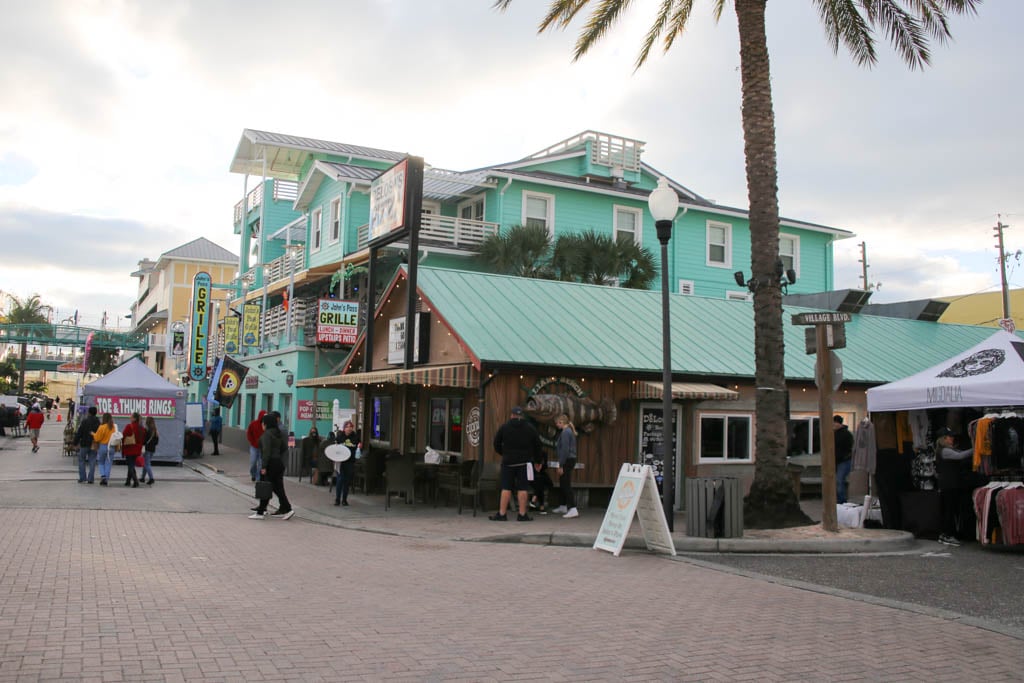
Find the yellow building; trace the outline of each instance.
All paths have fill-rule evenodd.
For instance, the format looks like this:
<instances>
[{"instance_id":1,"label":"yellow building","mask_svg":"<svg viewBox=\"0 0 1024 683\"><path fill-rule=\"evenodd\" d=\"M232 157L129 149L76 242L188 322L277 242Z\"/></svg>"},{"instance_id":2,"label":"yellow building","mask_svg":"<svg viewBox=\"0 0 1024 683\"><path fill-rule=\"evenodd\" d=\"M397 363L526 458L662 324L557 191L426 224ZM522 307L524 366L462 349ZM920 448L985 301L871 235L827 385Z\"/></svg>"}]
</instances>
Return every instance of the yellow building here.
<instances>
[{"instance_id":1,"label":"yellow building","mask_svg":"<svg viewBox=\"0 0 1024 683\"><path fill-rule=\"evenodd\" d=\"M211 298L214 304L215 320L225 313L232 292L216 285L228 285L236 280L239 260L238 256L205 238L201 237L164 253L155 261L143 259L132 276L139 278L138 294L132 309L132 318L136 323L135 332L149 334L149 349L141 356L146 365L173 383L185 374L184 356L176 357L171 355L172 329L176 323L181 323L187 344L194 276L199 272L208 272L213 284Z\"/></svg>"},{"instance_id":2,"label":"yellow building","mask_svg":"<svg viewBox=\"0 0 1024 683\"><path fill-rule=\"evenodd\" d=\"M939 297L935 299L949 304L939 321L943 323L953 323L997 327L1002 316L1002 292L996 291L961 296ZM1024 329L1024 289L1009 290L1009 305L1010 315L1018 330Z\"/></svg>"}]
</instances>

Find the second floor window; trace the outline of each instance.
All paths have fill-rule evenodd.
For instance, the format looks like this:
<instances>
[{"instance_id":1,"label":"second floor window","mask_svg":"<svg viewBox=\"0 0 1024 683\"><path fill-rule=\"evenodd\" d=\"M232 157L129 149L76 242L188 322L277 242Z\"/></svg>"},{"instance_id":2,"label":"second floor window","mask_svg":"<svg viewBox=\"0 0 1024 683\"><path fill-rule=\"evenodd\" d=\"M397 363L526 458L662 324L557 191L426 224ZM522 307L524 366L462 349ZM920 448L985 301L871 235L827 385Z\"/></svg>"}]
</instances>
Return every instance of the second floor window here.
<instances>
[{"instance_id":1,"label":"second floor window","mask_svg":"<svg viewBox=\"0 0 1024 683\"><path fill-rule=\"evenodd\" d=\"M782 234L779 239L779 254L783 264L784 270L793 269L799 277L799 238L795 236Z\"/></svg>"},{"instance_id":2,"label":"second floor window","mask_svg":"<svg viewBox=\"0 0 1024 683\"><path fill-rule=\"evenodd\" d=\"M332 201L331 206L331 215L330 234L329 241L333 243L338 241L340 236L341 204L340 198Z\"/></svg>"},{"instance_id":3,"label":"second floor window","mask_svg":"<svg viewBox=\"0 0 1024 683\"><path fill-rule=\"evenodd\" d=\"M480 221L484 221L484 209L485 205L483 196L463 203L459 205L459 217L463 219Z\"/></svg>"},{"instance_id":4,"label":"second floor window","mask_svg":"<svg viewBox=\"0 0 1024 683\"><path fill-rule=\"evenodd\" d=\"M545 228L549 234L553 234L554 212L554 199L552 195L530 192L523 192L523 201L522 224L526 226L540 226Z\"/></svg>"},{"instance_id":5,"label":"second floor window","mask_svg":"<svg viewBox=\"0 0 1024 683\"><path fill-rule=\"evenodd\" d=\"M614 235L617 243L633 243L639 245L641 242L641 210L627 207L616 206L614 209Z\"/></svg>"},{"instance_id":6,"label":"second floor window","mask_svg":"<svg viewBox=\"0 0 1024 683\"><path fill-rule=\"evenodd\" d=\"M311 215L311 251L317 251L320 249L322 240L322 210L318 208L313 211Z\"/></svg>"},{"instance_id":7,"label":"second floor window","mask_svg":"<svg viewBox=\"0 0 1024 683\"><path fill-rule=\"evenodd\" d=\"M707 265L718 267L731 267L731 225L708 221L707 226Z\"/></svg>"}]
</instances>

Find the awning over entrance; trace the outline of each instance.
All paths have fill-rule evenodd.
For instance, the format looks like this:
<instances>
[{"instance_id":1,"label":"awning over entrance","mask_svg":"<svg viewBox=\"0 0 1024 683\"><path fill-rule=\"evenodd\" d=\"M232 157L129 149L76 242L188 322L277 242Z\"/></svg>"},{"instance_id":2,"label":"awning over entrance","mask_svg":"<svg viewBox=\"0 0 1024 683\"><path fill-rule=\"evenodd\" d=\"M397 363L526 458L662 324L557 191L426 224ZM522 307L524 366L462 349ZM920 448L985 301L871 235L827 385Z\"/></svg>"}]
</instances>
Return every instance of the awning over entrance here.
<instances>
[{"instance_id":1,"label":"awning over entrance","mask_svg":"<svg viewBox=\"0 0 1024 683\"><path fill-rule=\"evenodd\" d=\"M410 369L391 369L357 373L352 373L299 380L296 384L301 387L338 387L367 384L396 384L457 387L462 388L475 388L479 386L479 373L470 363L452 365L421 367Z\"/></svg>"},{"instance_id":2,"label":"awning over entrance","mask_svg":"<svg viewBox=\"0 0 1024 683\"><path fill-rule=\"evenodd\" d=\"M672 383L672 395L674 399L719 400L735 400L739 399L739 393L713 384L703 383ZM663 386L661 382L653 382L645 381L634 384L631 397L641 399L661 399L663 394Z\"/></svg>"}]
</instances>

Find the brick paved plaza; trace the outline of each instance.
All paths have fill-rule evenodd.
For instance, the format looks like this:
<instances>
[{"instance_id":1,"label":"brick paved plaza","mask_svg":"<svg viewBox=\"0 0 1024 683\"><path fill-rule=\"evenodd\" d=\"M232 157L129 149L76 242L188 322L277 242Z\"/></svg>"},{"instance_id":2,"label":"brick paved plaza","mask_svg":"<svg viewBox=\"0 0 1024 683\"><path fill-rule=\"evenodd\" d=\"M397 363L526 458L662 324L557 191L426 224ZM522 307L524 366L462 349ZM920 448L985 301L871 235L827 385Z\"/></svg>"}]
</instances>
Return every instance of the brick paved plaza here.
<instances>
[{"instance_id":1,"label":"brick paved plaza","mask_svg":"<svg viewBox=\"0 0 1024 683\"><path fill-rule=\"evenodd\" d=\"M114 470L114 487L77 485L71 459L61 457L50 441L33 457L24 441L7 439L0 455L0 681L75 680L116 681L328 681L351 680L467 681L511 680L804 681L845 680L979 681L1022 680L1024 650L1020 639L943 618L790 587L638 551L617 557L585 548L453 541L362 532L314 523L306 519L254 521L246 518L250 500L185 468L159 468L153 489L123 489Z\"/></svg>"}]
</instances>

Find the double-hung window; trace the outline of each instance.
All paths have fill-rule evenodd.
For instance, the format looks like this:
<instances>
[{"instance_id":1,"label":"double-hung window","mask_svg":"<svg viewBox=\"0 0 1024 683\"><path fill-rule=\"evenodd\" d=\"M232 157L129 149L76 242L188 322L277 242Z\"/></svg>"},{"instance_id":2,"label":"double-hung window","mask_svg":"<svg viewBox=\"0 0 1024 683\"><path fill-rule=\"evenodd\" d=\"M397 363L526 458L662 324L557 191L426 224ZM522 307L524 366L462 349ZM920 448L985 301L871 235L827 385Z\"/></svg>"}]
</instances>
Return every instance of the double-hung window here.
<instances>
[{"instance_id":1,"label":"double-hung window","mask_svg":"<svg viewBox=\"0 0 1024 683\"><path fill-rule=\"evenodd\" d=\"M792 269L799 278L799 237L794 235L780 234L779 241L779 255L783 263L784 270Z\"/></svg>"},{"instance_id":2,"label":"double-hung window","mask_svg":"<svg viewBox=\"0 0 1024 683\"><path fill-rule=\"evenodd\" d=\"M788 422L787 456L792 456L819 453L821 449L820 430L820 422L818 416L808 415L793 415Z\"/></svg>"},{"instance_id":3,"label":"double-hung window","mask_svg":"<svg viewBox=\"0 0 1024 683\"><path fill-rule=\"evenodd\" d=\"M311 251L317 251L321 248L322 236L322 210L318 208L312 211L311 216Z\"/></svg>"},{"instance_id":4,"label":"double-hung window","mask_svg":"<svg viewBox=\"0 0 1024 683\"><path fill-rule=\"evenodd\" d=\"M484 221L485 203L483 196L459 204L458 208L459 214L459 218L469 220Z\"/></svg>"},{"instance_id":5,"label":"double-hung window","mask_svg":"<svg viewBox=\"0 0 1024 683\"><path fill-rule=\"evenodd\" d=\"M699 441L700 445L699 460L703 462L752 462L752 419L750 415L732 414L701 413L699 421Z\"/></svg>"},{"instance_id":6,"label":"double-hung window","mask_svg":"<svg viewBox=\"0 0 1024 683\"><path fill-rule=\"evenodd\" d=\"M621 206L614 206L614 236L617 243L622 244L627 244L632 243L638 245L642 244L642 211L639 209Z\"/></svg>"},{"instance_id":7,"label":"double-hung window","mask_svg":"<svg viewBox=\"0 0 1024 683\"><path fill-rule=\"evenodd\" d=\"M338 242L340 237L341 205L341 199L339 198L332 201L330 207L330 229L329 242L334 243Z\"/></svg>"},{"instance_id":8,"label":"double-hung window","mask_svg":"<svg viewBox=\"0 0 1024 683\"><path fill-rule=\"evenodd\" d=\"M539 226L545 228L549 234L553 235L554 227L554 195L526 191L523 195L522 220L523 226Z\"/></svg>"},{"instance_id":9,"label":"double-hung window","mask_svg":"<svg viewBox=\"0 0 1024 683\"><path fill-rule=\"evenodd\" d=\"M732 250L731 237L732 225L723 223L708 221L706 229L707 241L707 249L706 262L708 266L728 268L732 266L731 261Z\"/></svg>"}]
</instances>

